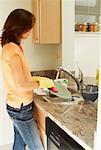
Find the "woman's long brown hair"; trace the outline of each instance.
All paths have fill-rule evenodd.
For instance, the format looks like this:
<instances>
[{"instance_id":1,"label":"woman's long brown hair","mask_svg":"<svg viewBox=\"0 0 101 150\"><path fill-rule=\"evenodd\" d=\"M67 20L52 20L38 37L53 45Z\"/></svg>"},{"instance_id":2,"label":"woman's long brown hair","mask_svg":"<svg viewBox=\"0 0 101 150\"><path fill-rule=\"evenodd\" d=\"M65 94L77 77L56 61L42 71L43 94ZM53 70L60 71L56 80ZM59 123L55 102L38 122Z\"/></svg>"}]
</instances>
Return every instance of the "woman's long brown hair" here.
<instances>
[{"instance_id":1,"label":"woman's long brown hair","mask_svg":"<svg viewBox=\"0 0 101 150\"><path fill-rule=\"evenodd\" d=\"M35 22L35 18L33 14L26 10L22 9L15 9L15 10L11 12L7 18L7 19L4 25L3 30L1 37L1 42L2 48L6 43L13 42L18 45L20 45L21 35L26 32L30 30L33 26Z\"/></svg>"}]
</instances>

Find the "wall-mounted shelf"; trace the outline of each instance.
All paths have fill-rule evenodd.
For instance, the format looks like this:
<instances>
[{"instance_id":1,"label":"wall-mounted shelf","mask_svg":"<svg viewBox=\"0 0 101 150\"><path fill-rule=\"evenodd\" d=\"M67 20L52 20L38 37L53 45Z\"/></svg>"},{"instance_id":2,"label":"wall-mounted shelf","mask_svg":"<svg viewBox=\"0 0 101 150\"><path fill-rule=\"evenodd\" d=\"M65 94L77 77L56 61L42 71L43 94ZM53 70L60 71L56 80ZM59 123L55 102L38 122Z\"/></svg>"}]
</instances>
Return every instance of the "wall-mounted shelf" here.
<instances>
[{"instance_id":1,"label":"wall-mounted shelf","mask_svg":"<svg viewBox=\"0 0 101 150\"><path fill-rule=\"evenodd\" d=\"M99 36L100 37L101 36L101 32L75 32L75 36L85 36L92 37Z\"/></svg>"}]
</instances>

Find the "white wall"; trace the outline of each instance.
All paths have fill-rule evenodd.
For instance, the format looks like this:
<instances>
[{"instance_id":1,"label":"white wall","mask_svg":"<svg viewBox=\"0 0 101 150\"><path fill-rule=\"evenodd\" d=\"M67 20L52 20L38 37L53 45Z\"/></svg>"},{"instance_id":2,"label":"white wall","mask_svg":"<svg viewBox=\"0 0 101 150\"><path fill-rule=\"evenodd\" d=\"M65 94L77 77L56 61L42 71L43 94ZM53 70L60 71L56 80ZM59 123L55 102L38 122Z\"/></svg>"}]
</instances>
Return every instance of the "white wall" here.
<instances>
[{"instance_id":1,"label":"white wall","mask_svg":"<svg viewBox=\"0 0 101 150\"><path fill-rule=\"evenodd\" d=\"M98 33L76 33L75 36L75 64L78 64L81 68L84 74L84 76L95 77L96 73L96 69L98 68L99 64L99 60L100 44L100 34Z\"/></svg>"},{"instance_id":2,"label":"white wall","mask_svg":"<svg viewBox=\"0 0 101 150\"><path fill-rule=\"evenodd\" d=\"M31 42L31 38L27 39L29 40L24 41L25 54L29 63L30 67L30 70L45 70L56 69L58 65L58 47L60 46L56 45L54 45L50 44L52 45L46 44L47 45L41 44L43 45L37 44L32 44Z\"/></svg>"},{"instance_id":3,"label":"white wall","mask_svg":"<svg viewBox=\"0 0 101 150\"><path fill-rule=\"evenodd\" d=\"M70 70L74 70L74 5L75 7L74 2L76 1L72 0L63 0L62 3L62 58L61 62L62 60L62 65L65 69Z\"/></svg>"},{"instance_id":4,"label":"white wall","mask_svg":"<svg viewBox=\"0 0 101 150\"><path fill-rule=\"evenodd\" d=\"M56 68L57 60L58 60L57 55L58 55L57 51L58 45L36 45L32 43L32 36L30 36L29 39L24 42L25 52L27 58L30 66L31 71L32 70L39 70L50 69L54 69ZM6 101L6 93L3 84L1 70L1 63L0 65L0 145L11 143L13 142L13 132L12 123L8 116L6 112L5 105ZM11 11L17 8L23 8L28 10L31 11L31 0L0 0L0 33L1 35L1 30L2 28L6 18ZM2 49L0 46L0 54Z\"/></svg>"}]
</instances>

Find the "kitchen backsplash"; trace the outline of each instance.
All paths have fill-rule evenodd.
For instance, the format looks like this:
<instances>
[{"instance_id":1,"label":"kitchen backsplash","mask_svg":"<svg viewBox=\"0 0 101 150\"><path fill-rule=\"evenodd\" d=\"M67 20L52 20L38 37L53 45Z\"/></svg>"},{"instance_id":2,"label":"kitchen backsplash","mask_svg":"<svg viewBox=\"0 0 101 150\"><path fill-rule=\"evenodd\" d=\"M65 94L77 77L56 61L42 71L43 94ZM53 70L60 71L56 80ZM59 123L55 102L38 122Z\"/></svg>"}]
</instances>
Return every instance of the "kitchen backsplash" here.
<instances>
[{"instance_id":1,"label":"kitchen backsplash","mask_svg":"<svg viewBox=\"0 0 101 150\"><path fill-rule=\"evenodd\" d=\"M56 77L56 70L42 70L38 71L31 71L31 75L34 76L40 76L47 77L53 79L57 78Z\"/></svg>"},{"instance_id":2,"label":"kitchen backsplash","mask_svg":"<svg viewBox=\"0 0 101 150\"><path fill-rule=\"evenodd\" d=\"M56 77L56 75L57 71L55 70L41 70L37 71L31 71L31 75L34 76L40 76L47 77L53 79L57 78ZM84 77L83 81L84 79L84 84L94 84L95 86L96 82L95 77ZM61 74L61 79L63 76L63 78L67 77L68 78L66 75L66 74L62 75Z\"/></svg>"},{"instance_id":3,"label":"kitchen backsplash","mask_svg":"<svg viewBox=\"0 0 101 150\"><path fill-rule=\"evenodd\" d=\"M84 77L84 83L87 84L94 84L95 85L96 84L96 80L95 77Z\"/></svg>"}]
</instances>

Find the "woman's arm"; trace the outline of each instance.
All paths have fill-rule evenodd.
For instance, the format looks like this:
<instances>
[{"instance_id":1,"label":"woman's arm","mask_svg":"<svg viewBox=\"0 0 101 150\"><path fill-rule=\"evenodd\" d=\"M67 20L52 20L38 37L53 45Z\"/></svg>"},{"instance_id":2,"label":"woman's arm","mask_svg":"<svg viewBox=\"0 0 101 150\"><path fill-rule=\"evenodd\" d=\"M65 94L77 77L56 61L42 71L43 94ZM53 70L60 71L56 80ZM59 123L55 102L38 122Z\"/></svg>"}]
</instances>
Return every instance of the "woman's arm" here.
<instances>
[{"instance_id":1,"label":"woman's arm","mask_svg":"<svg viewBox=\"0 0 101 150\"><path fill-rule=\"evenodd\" d=\"M35 89L39 87L39 81L28 81L25 77L23 69L23 67L20 56L18 54L14 54L11 58L10 61L12 72L12 76L13 76L16 87L16 90L20 92L29 91L33 89Z\"/></svg>"}]
</instances>

